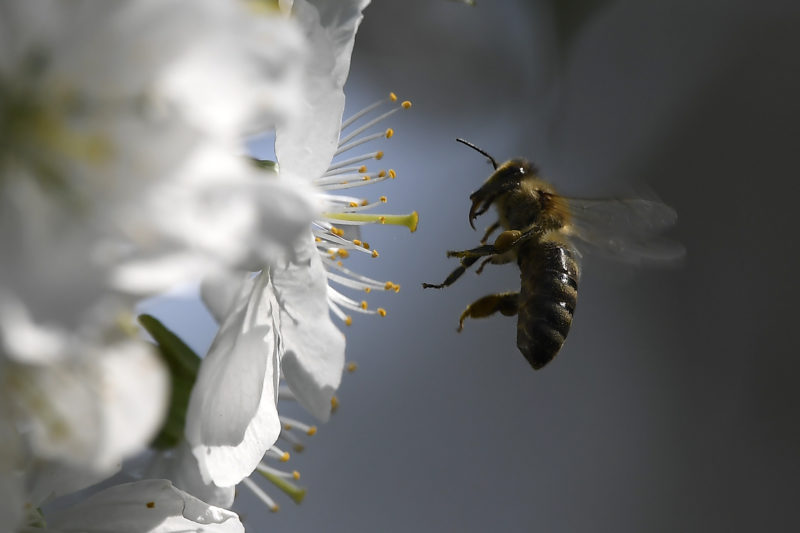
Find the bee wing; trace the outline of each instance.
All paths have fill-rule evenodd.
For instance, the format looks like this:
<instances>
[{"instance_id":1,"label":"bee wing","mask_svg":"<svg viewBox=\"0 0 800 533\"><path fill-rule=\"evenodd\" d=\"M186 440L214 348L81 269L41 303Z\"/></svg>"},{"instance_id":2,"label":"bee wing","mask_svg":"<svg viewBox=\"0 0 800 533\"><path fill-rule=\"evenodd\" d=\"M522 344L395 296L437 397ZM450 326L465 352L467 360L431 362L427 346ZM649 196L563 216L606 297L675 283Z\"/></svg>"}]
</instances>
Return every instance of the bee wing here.
<instances>
[{"instance_id":1,"label":"bee wing","mask_svg":"<svg viewBox=\"0 0 800 533\"><path fill-rule=\"evenodd\" d=\"M581 199L573 198L565 198L570 212L570 222L562 229L565 234L583 241L592 249L603 255L631 263L652 262L675 262L686 254L682 244L659 235L675 224L677 217L676 211L660 201L640 198Z\"/></svg>"}]
</instances>

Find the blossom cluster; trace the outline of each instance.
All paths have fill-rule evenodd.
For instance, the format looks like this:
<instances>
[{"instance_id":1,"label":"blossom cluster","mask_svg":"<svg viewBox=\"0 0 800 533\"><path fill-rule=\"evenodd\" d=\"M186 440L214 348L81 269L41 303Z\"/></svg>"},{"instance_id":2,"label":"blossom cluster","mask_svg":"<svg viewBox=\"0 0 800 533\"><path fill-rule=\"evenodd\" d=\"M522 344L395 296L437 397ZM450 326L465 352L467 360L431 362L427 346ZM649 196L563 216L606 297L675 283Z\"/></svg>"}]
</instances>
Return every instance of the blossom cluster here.
<instances>
[{"instance_id":1,"label":"blossom cluster","mask_svg":"<svg viewBox=\"0 0 800 533\"><path fill-rule=\"evenodd\" d=\"M276 444L279 436L294 443L297 430L312 435L317 428L278 415L278 397L291 397L322 422L328 419L345 364L345 338L330 315L350 324L350 311L385 314L345 295L349 290L400 289L395 283L371 279L345 268L341 260L352 251L378 255L359 239L359 224L394 223L416 229L416 214L401 216L369 213L380 203L330 192L396 177L392 169L369 172L366 165L383 157L379 150L351 156L369 141L391 137L392 129L371 133L378 122L411 104L390 97L343 123L344 91L356 32L368 0L120 0L7 0L0 7L0 471L0 531L244 531L238 516L230 510L236 486L243 482L275 509L274 501L249 476L256 471L295 498L302 494L290 481L298 476L270 464L288 457ZM201 280L201 296L220 328L207 354L200 358L153 316L135 316L141 299ZM277 161L258 161L247 154L247 137L273 131ZM352 129L382 105L390 111Z\"/></svg>"}]
</instances>

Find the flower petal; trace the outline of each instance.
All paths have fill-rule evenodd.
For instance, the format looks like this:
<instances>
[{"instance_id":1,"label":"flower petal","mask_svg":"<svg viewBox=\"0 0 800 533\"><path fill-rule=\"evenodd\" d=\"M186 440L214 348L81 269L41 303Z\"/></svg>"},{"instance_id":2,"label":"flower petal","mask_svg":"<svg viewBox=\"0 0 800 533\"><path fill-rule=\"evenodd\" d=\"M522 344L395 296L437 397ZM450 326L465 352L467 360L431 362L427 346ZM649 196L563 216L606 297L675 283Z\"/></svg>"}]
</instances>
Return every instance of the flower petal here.
<instances>
[{"instance_id":1,"label":"flower petal","mask_svg":"<svg viewBox=\"0 0 800 533\"><path fill-rule=\"evenodd\" d=\"M118 485L102 491L65 510L51 514L48 518L48 527L67 533L75 532L90 533L162 533L175 532L232 533L245 532L237 514L227 510L211 506L176 488L168 480L144 480L137 482Z\"/></svg>"},{"instance_id":2,"label":"flower petal","mask_svg":"<svg viewBox=\"0 0 800 533\"><path fill-rule=\"evenodd\" d=\"M186 436L197 459L204 483L212 482L221 487L235 485L254 470L268 448L274 444L280 432L280 423L276 408L279 373L278 367L281 343L277 326L278 311L274 296L269 271L265 270L251 283L245 283L235 308L226 317L201 367L189 404L186 425Z\"/></svg>"},{"instance_id":3,"label":"flower petal","mask_svg":"<svg viewBox=\"0 0 800 533\"><path fill-rule=\"evenodd\" d=\"M298 118L276 129L275 151L282 172L298 175L310 180L321 176L327 169L337 148L344 104L343 87L349 71L351 55L357 29L363 17L362 12L370 0L315 1L295 0L292 13L305 31L313 49L312 58L309 65L308 82L304 89L305 106Z\"/></svg>"},{"instance_id":4,"label":"flower petal","mask_svg":"<svg viewBox=\"0 0 800 533\"><path fill-rule=\"evenodd\" d=\"M273 281L278 300L281 306L281 329L285 350L281 364L284 377L299 403L321 421L327 421L331 407L331 399L340 383L344 365L345 337L331 321L327 295L328 289L326 272L311 236L296 251L297 262L282 268L273 268Z\"/></svg>"}]
</instances>

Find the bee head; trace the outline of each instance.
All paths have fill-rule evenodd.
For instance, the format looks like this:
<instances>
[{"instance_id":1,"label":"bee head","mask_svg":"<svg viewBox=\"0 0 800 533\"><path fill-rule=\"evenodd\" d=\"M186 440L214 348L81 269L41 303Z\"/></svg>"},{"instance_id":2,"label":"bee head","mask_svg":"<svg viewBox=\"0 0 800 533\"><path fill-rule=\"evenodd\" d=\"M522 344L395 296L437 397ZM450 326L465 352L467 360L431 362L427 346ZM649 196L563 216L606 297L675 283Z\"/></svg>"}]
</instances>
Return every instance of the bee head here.
<instances>
[{"instance_id":1,"label":"bee head","mask_svg":"<svg viewBox=\"0 0 800 533\"><path fill-rule=\"evenodd\" d=\"M505 195L519 189L521 181L526 177L536 173L534 165L523 159L517 158L509 160L497 167L495 171L486 181L481 188L470 195L472 203L469 213L469 223L475 229L474 222L475 218L483 213L496 201Z\"/></svg>"}]
</instances>

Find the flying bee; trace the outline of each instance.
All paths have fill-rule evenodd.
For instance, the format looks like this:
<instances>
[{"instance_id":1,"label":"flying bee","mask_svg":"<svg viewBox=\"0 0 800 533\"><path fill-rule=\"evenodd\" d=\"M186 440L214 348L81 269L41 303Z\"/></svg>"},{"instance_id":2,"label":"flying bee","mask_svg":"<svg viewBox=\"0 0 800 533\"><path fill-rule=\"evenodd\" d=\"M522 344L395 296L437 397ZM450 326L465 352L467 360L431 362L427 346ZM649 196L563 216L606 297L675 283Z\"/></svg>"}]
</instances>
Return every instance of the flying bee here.
<instances>
[{"instance_id":1,"label":"flying bee","mask_svg":"<svg viewBox=\"0 0 800 533\"><path fill-rule=\"evenodd\" d=\"M466 140L456 140L486 156L495 170L480 188L470 195L469 224L475 229L474 221L494 204L499 218L488 227L478 247L460 251L448 251L446 256L460 258L460 265L440 284L423 283L423 288L441 288L451 285L479 260L483 259L476 272L480 273L487 264L503 264L516 261L520 269L521 285L519 292L506 292L487 295L471 303L460 315L458 331L462 330L465 318L483 318L498 312L507 316L518 315L517 346L534 369L540 369L555 357L563 345L570 329L577 301L580 274L579 253L572 242L574 237L601 251L626 260L669 260L682 256L682 248L674 243L655 239L656 234L673 225L676 219L675 211L661 202L641 198L593 200L568 198L557 194L554 188L540 177L536 166L523 158L515 158L500 164L489 154ZM489 238L499 228L503 229L491 245Z\"/></svg>"}]
</instances>

